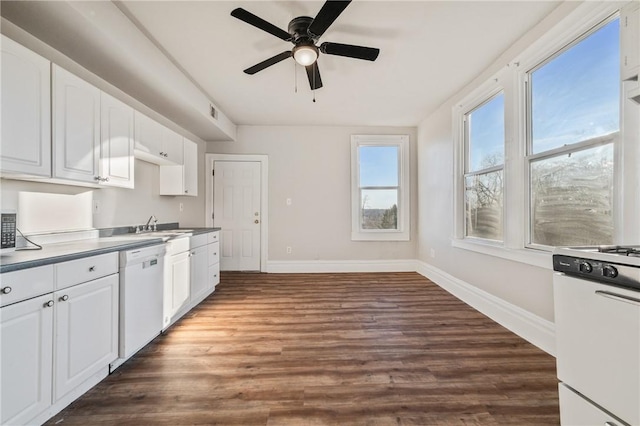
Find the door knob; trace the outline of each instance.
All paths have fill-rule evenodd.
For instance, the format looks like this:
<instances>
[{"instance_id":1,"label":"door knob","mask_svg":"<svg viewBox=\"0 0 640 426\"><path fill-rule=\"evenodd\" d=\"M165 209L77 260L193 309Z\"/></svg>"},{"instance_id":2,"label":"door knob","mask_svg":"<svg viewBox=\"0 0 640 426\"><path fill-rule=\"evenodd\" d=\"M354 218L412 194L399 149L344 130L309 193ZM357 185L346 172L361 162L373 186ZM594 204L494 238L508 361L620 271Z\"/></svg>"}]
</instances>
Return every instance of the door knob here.
<instances>
[{"instance_id":1,"label":"door knob","mask_svg":"<svg viewBox=\"0 0 640 426\"><path fill-rule=\"evenodd\" d=\"M254 222L255 224L259 224L259 220L256 219Z\"/></svg>"}]
</instances>

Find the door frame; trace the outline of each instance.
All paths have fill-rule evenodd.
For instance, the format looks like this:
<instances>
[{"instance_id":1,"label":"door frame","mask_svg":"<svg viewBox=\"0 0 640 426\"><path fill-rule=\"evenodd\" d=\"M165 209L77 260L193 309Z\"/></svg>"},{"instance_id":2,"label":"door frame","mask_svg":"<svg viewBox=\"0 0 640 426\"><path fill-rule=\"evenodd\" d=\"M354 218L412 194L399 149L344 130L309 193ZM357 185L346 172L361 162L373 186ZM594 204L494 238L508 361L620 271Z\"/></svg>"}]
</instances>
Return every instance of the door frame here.
<instances>
[{"instance_id":1,"label":"door frame","mask_svg":"<svg viewBox=\"0 0 640 426\"><path fill-rule=\"evenodd\" d=\"M206 187L205 210L205 225L208 227L214 227L213 213L214 167L216 161L239 162L259 162L261 167L260 177L261 179L260 189L261 193L260 214L261 221L260 236L260 272L267 272L268 246L268 160L268 156L259 154L255 155L233 154L215 154L205 153L206 172L205 187Z\"/></svg>"}]
</instances>

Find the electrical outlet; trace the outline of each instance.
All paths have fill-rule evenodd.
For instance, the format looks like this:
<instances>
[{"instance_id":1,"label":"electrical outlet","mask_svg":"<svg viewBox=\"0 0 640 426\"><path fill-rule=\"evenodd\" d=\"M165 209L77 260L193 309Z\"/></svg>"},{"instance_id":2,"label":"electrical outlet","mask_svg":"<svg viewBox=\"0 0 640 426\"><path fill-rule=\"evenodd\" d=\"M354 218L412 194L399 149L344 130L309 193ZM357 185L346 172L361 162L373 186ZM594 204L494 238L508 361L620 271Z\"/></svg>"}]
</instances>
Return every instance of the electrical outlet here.
<instances>
[{"instance_id":1,"label":"electrical outlet","mask_svg":"<svg viewBox=\"0 0 640 426\"><path fill-rule=\"evenodd\" d=\"M287 246L286 248L286 252L287 254L291 254L292 252L292 248L291 246Z\"/></svg>"},{"instance_id":2,"label":"electrical outlet","mask_svg":"<svg viewBox=\"0 0 640 426\"><path fill-rule=\"evenodd\" d=\"M286 200L286 204L287 206L291 206L292 204L292 200L291 198L287 198Z\"/></svg>"},{"instance_id":3,"label":"electrical outlet","mask_svg":"<svg viewBox=\"0 0 640 426\"><path fill-rule=\"evenodd\" d=\"M101 209L101 204L99 200L93 200L93 214L99 214Z\"/></svg>"},{"instance_id":4,"label":"electrical outlet","mask_svg":"<svg viewBox=\"0 0 640 426\"><path fill-rule=\"evenodd\" d=\"M436 252L434 248L431 248L430 251L430 256L431 258L435 258L436 256Z\"/></svg>"},{"instance_id":5,"label":"electrical outlet","mask_svg":"<svg viewBox=\"0 0 640 426\"><path fill-rule=\"evenodd\" d=\"M184 204L182 202L180 203L179 204L179 211L182 212L183 212L184 208Z\"/></svg>"}]
</instances>

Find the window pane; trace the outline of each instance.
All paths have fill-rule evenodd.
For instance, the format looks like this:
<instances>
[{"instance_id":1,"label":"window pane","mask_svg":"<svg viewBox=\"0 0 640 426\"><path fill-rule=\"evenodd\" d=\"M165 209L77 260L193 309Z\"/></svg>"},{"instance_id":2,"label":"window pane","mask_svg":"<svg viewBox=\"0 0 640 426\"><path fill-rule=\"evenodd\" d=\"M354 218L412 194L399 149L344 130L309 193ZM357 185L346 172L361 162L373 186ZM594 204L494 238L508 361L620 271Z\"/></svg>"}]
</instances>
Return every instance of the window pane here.
<instances>
[{"instance_id":1,"label":"window pane","mask_svg":"<svg viewBox=\"0 0 640 426\"><path fill-rule=\"evenodd\" d=\"M467 114L468 148L469 162L467 171L476 171L503 164L504 160L504 94L500 93L489 101Z\"/></svg>"},{"instance_id":2,"label":"window pane","mask_svg":"<svg viewBox=\"0 0 640 426\"><path fill-rule=\"evenodd\" d=\"M531 74L531 92L532 102L531 109L532 153L537 153L611 133L619 130L620 71L619 66L620 57L619 44L619 20L616 19L561 54Z\"/></svg>"},{"instance_id":3,"label":"window pane","mask_svg":"<svg viewBox=\"0 0 640 426\"><path fill-rule=\"evenodd\" d=\"M613 195L613 143L574 153L537 161L531 163L531 197L533 228L532 243L553 246L569 246L611 244L613 240L613 219L612 215Z\"/></svg>"},{"instance_id":4,"label":"window pane","mask_svg":"<svg viewBox=\"0 0 640 426\"><path fill-rule=\"evenodd\" d=\"M361 223L362 229L398 229L397 216L398 190L361 190Z\"/></svg>"},{"instance_id":5,"label":"window pane","mask_svg":"<svg viewBox=\"0 0 640 426\"><path fill-rule=\"evenodd\" d=\"M499 171L467 177L465 179L465 214L466 236L498 240L503 240L503 170Z\"/></svg>"},{"instance_id":6,"label":"window pane","mask_svg":"<svg viewBox=\"0 0 640 426\"><path fill-rule=\"evenodd\" d=\"M359 146L360 187L373 186L398 186L398 146Z\"/></svg>"}]
</instances>

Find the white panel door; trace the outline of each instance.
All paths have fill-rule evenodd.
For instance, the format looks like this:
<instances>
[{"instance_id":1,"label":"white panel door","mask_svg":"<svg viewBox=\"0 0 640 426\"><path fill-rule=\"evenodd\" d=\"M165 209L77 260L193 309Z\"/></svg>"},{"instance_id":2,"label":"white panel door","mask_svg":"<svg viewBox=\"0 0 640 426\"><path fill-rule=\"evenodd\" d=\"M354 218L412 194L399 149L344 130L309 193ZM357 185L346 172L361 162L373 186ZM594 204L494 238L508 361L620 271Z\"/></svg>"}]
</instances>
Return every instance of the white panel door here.
<instances>
[{"instance_id":1,"label":"white panel door","mask_svg":"<svg viewBox=\"0 0 640 426\"><path fill-rule=\"evenodd\" d=\"M0 167L2 171L50 177L51 169L50 65L49 61L3 35L0 35L1 65L1 130Z\"/></svg>"},{"instance_id":2,"label":"white panel door","mask_svg":"<svg viewBox=\"0 0 640 426\"><path fill-rule=\"evenodd\" d=\"M48 294L8 306L0 309L1 364L0 409L0 425L16 424L27 424L35 417L51 405L53 330L53 294Z\"/></svg>"},{"instance_id":3,"label":"white panel door","mask_svg":"<svg viewBox=\"0 0 640 426\"><path fill-rule=\"evenodd\" d=\"M54 64L53 68L53 136L54 158L54 177L94 183L98 182L99 172L100 140L100 90L78 77Z\"/></svg>"},{"instance_id":4,"label":"white panel door","mask_svg":"<svg viewBox=\"0 0 640 426\"><path fill-rule=\"evenodd\" d=\"M221 235L220 270L260 271L261 200L261 166L260 162L226 161L216 161L214 165L214 226L222 228Z\"/></svg>"},{"instance_id":5,"label":"white panel door","mask_svg":"<svg viewBox=\"0 0 640 426\"><path fill-rule=\"evenodd\" d=\"M55 376L54 401L58 400L101 369L105 368L118 357L118 328L119 278L118 273L102 278L55 292L56 309Z\"/></svg>"},{"instance_id":6,"label":"white panel door","mask_svg":"<svg viewBox=\"0 0 640 426\"><path fill-rule=\"evenodd\" d=\"M129 188L134 188L134 110L129 106L105 93L101 93L101 150L100 177L105 180L99 182L105 185Z\"/></svg>"}]
</instances>

